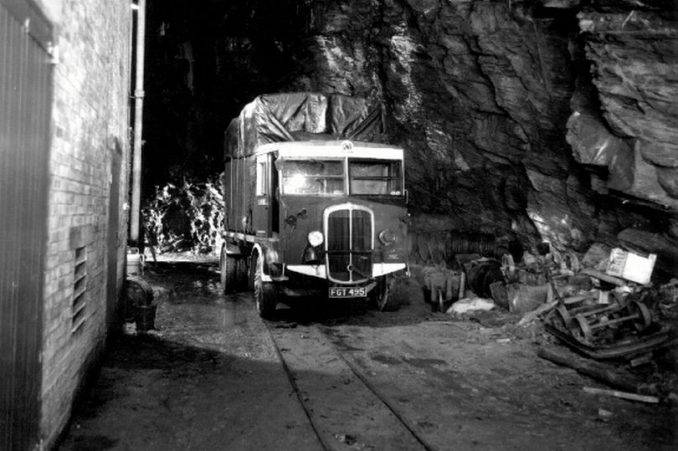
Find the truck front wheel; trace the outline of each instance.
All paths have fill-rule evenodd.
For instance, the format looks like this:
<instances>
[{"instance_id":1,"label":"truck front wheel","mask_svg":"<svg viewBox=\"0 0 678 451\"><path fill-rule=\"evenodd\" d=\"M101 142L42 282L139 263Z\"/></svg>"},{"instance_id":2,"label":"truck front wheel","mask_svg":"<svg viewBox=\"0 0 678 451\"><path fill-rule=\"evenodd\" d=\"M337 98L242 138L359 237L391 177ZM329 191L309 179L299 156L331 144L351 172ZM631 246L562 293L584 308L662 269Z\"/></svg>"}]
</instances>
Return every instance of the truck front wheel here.
<instances>
[{"instance_id":1,"label":"truck front wheel","mask_svg":"<svg viewBox=\"0 0 678 451\"><path fill-rule=\"evenodd\" d=\"M253 286L254 284L254 298L259 315L263 318L270 319L274 316L277 304L277 288L272 282L265 282L262 280L263 272L263 257L257 256L256 265L254 269Z\"/></svg>"},{"instance_id":2,"label":"truck front wheel","mask_svg":"<svg viewBox=\"0 0 678 451\"><path fill-rule=\"evenodd\" d=\"M220 280L223 293L227 294L235 292L237 288L237 262L236 258L227 254L225 245L222 249L220 261Z\"/></svg>"},{"instance_id":3,"label":"truck front wheel","mask_svg":"<svg viewBox=\"0 0 678 451\"><path fill-rule=\"evenodd\" d=\"M393 298L393 287L395 283L395 278L388 275L377 280L377 285L372 291L372 298L377 308L382 311L388 311L395 310L399 307Z\"/></svg>"}]
</instances>

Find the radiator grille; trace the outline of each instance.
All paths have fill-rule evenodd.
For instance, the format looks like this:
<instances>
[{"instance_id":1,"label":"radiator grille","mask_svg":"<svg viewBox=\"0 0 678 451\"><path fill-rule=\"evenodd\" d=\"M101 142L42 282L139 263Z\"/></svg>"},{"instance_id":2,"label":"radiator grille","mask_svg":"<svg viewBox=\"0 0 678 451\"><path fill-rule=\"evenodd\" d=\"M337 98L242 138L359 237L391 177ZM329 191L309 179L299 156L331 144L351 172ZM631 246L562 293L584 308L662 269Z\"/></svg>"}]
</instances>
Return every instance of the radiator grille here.
<instances>
[{"instance_id":1,"label":"radiator grille","mask_svg":"<svg viewBox=\"0 0 678 451\"><path fill-rule=\"evenodd\" d=\"M371 278L372 262L372 238L373 234L372 215L370 211L361 209L346 208L331 211L327 217L327 258L329 278L339 282L360 282Z\"/></svg>"}]
</instances>

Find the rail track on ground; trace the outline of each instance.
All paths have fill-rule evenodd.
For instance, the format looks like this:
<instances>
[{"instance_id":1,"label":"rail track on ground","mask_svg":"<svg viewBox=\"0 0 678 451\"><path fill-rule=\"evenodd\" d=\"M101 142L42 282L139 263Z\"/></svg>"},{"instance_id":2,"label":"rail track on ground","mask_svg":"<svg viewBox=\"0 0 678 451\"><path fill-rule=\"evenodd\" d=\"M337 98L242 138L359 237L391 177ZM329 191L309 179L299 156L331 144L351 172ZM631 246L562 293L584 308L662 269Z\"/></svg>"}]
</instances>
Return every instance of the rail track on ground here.
<instances>
[{"instance_id":1,"label":"rail track on ground","mask_svg":"<svg viewBox=\"0 0 678 451\"><path fill-rule=\"evenodd\" d=\"M414 450L437 451L417 430L416 426L406 419L399 410L396 402L388 398L349 355L350 351L340 349L331 339L327 332L327 327L317 324L301 325L263 321L290 383L324 450L365 449Z\"/></svg>"}]
</instances>

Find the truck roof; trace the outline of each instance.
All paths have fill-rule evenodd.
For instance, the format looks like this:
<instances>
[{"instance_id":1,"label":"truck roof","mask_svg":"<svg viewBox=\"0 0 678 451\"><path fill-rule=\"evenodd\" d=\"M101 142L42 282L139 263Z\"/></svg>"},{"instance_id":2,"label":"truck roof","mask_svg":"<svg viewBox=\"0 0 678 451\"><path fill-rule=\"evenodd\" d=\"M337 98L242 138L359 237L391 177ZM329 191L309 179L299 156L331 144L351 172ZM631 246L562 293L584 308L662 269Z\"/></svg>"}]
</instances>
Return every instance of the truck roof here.
<instances>
[{"instance_id":1,"label":"truck roof","mask_svg":"<svg viewBox=\"0 0 678 451\"><path fill-rule=\"evenodd\" d=\"M225 157L229 158L255 154L262 145L270 143L324 139L382 142L386 139L384 123L381 105L373 105L366 99L336 94L327 94L307 92L260 95L242 109L240 115L231 122L226 131L224 146Z\"/></svg>"}]
</instances>

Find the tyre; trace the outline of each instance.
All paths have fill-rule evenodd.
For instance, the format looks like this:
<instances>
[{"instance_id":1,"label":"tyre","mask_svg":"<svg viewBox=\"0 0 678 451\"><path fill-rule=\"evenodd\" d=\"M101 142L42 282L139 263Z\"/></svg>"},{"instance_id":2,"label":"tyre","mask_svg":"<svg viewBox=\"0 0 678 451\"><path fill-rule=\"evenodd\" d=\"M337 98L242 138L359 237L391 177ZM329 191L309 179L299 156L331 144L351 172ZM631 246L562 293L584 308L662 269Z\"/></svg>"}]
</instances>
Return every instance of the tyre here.
<instances>
[{"instance_id":1,"label":"tyre","mask_svg":"<svg viewBox=\"0 0 678 451\"><path fill-rule=\"evenodd\" d=\"M236 275L235 275L238 291L247 290L253 290L253 287L250 287L249 283L249 279L248 270L249 272L248 263L248 258L242 257L237 259L236 266Z\"/></svg>"},{"instance_id":2,"label":"tyre","mask_svg":"<svg viewBox=\"0 0 678 451\"><path fill-rule=\"evenodd\" d=\"M434 304L434 302L431 297L432 293L431 289L426 286L422 287L424 302L428 304Z\"/></svg>"},{"instance_id":3,"label":"tyre","mask_svg":"<svg viewBox=\"0 0 678 451\"><path fill-rule=\"evenodd\" d=\"M373 295L372 296L373 301L377 309L381 311L390 311L397 310L398 306L399 306L393 296L393 287L396 279L391 276L385 276L377 280L377 286L372 291Z\"/></svg>"},{"instance_id":4,"label":"tyre","mask_svg":"<svg viewBox=\"0 0 678 451\"><path fill-rule=\"evenodd\" d=\"M256 253L250 257L249 262L250 263L247 269L246 280L247 291L254 291L254 286L256 267L258 260Z\"/></svg>"},{"instance_id":5,"label":"tyre","mask_svg":"<svg viewBox=\"0 0 678 451\"><path fill-rule=\"evenodd\" d=\"M235 292L237 289L237 258L230 256L226 253L226 249L225 245L222 249L220 261L220 280L223 293L227 294Z\"/></svg>"},{"instance_id":6,"label":"tyre","mask_svg":"<svg viewBox=\"0 0 678 451\"><path fill-rule=\"evenodd\" d=\"M275 314L277 303L277 288L272 282L263 282L263 258L258 256L255 264L253 278L254 298L259 316L266 319L272 319Z\"/></svg>"}]
</instances>

